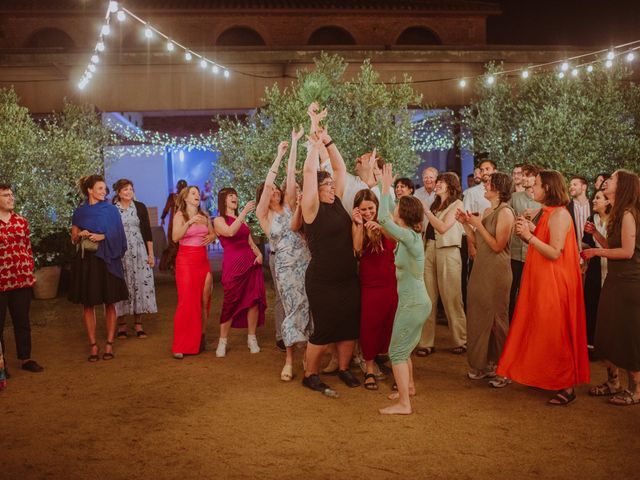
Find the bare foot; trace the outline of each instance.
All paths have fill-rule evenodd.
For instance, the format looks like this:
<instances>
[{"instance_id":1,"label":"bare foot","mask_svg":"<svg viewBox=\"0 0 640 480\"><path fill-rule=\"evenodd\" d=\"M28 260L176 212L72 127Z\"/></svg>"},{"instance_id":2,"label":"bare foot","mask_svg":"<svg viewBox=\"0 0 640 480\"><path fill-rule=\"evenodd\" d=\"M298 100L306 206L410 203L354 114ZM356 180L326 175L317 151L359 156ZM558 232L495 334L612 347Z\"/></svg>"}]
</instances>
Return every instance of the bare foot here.
<instances>
[{"instance_id":1,"label":"bare foot","mask_svg":"<svg viewBox=\"0 0 640 480\"><path fill-rule=\"evenodd\" d=\"M383 415L407 415L412 414L412 410L410 405L403 405L398 402L394 404L385 408L379 409L379 413Z\"/></svg>"},{"instance_id":2,"label":"bare foot","mask_svg":"<svg viewBox=\"0 0 640 480\"><path fill-rule=\"evenodd\" d=\"M395 391L388 395L388 399L393 400L395 400L399 399L399 392ZM409 391L409 395L411 396L415 396L416 394L415 388L410 388Z\"/></svg>"}]
</instances>

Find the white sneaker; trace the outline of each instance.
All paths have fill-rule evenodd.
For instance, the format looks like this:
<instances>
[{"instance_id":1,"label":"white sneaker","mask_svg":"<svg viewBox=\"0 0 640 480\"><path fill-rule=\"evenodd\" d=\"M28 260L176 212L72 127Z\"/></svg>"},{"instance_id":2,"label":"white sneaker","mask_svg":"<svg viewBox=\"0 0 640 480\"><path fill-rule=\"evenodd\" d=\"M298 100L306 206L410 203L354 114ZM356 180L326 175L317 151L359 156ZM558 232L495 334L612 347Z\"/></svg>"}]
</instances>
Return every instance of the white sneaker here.
<instances>
[{"instance_id":1,"label":"white sneaker","mask_svg":"<svg viewBox=\"0 0 640 480\"><path fill-rule=\"evenodd\" d=\"M497 376L488 382L491 387L496 388L502 388L506 387L510 384L512 383L511 379L497 375Z\"/></svg>"},{"instance_id":2,"label":"white sneaker","mask_svg":"<svg viewBox=\"0 0 640 480\"><path fill-rule=\"evenodd\" d=\"M225 338L220 338L219 341L218 345L216 349L216 357L217 357L221 358L226 356L227 339Z\"/></svg>"},{"instance_id":3,"label":"white sneaker","mask_svg":"<svg viewBox=\"0 0 640 480\"><path fill-rule=\"evenodd\" d=\"M247 340L247 344L250 351L250 353L255 354L260 352L260 348L258 344L257 339L255 335L248 335Z\"/></svg>"}]
</instances>

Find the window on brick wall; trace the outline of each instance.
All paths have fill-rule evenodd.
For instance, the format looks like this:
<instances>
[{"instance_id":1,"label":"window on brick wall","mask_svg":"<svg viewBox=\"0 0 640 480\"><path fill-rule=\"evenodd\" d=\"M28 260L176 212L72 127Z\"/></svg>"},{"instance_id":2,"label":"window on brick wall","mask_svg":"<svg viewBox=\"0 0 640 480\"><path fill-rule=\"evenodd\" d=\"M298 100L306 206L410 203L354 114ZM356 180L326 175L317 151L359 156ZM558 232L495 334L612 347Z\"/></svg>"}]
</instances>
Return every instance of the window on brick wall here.
<instances>
[{"instance_id":1,"label":"window on brick wall","mask_svg":"<svg viewBox=\"0 0 640 480\"><path fill-rule=\"evenodd\" d=\"M417 27L410 27L406 29L401 33L396 42L397 45L441 45L442 42L438 36L430 28L415 26Z\"/></svg>"},{"instance_id":2,"label":"window on brick wall","mask_svg":"<svg viewBox=\"0 0 640 480\"><path fill-rule=\"evenodd\" d=\"M340 27L332 26L322 27L314 31L309 38L308 43L310 45L355 45L356 42L352 35L346 30Z\"/></svg>"},{"instance_id":3,"label":"window on brick wall","mask_svg":"<svg viewBox=\"0 0 640 480\"><path fill-rule=\"evenodd\" d=\"M256 31L248 27L234 27L226 30L217 38L216 45L221 46L261 46L266 44L261 35Z\"/></svg>"},{"instance_id":4,"label":"window on brick wall","mask_svg":"<svg viewBox=\"0 0 640 480\"><path fill-rule=\"evenodd\" d=\"M43 28L31 34L24 46L27 48L37 48L41 49L45 48L70 49L75 48L75 44L69 35L60 29L54 28Z\"/></svg>"}]
</instances>

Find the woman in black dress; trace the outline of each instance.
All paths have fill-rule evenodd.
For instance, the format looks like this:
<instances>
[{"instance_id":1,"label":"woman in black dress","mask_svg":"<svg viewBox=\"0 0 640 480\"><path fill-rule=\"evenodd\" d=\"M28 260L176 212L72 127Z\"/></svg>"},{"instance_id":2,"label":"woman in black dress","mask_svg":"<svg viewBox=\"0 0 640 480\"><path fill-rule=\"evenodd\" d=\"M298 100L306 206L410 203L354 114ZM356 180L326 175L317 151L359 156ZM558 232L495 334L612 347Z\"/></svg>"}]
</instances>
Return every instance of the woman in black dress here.
<instances>
[{"instance_id":1,"label":"woman in black dress","mask_svg":"<svg viewBox=\"0 0 640 480\"><path fill-rule=\"evenodd\" d=\"M69 300L74 303L83 305L83 316L92 351L88 360L93 363L98 360L98 348L96 342L96 328L95 305L105 304L105 314L107 338L103 360L113 360L113 343L116 327L116 314L115 303L128 298L128 290L124 278L122 259L127 247L125 232L118 209L113 205L105 201L106 185L102 176L96 175L80 178L79 186L87 201L75 210L72 219L71 240L78 248L78 252L72 264Z\"/></svg>"},{"instance_id":2,"label":"woman in black dress","mask_svg":"<svg viewBox=\"0 0 640 480\"><path fill-rule=\"evenodd\" d=\"M640 178L633 172L626 170L617 170L604 184L602 190L611 203L612 207L607 226L607 235L605 248L594 248L583 250L582 255L586 261L596 256L607 259L607 275L601 293L596 324L595 347L597 355L605 360L608 374L607 381L591 389L589 393L594 396L612 396L610 403L621 406L640 404L640 294L640 211ZM623 390L618 374L619 368L628 371L628 388Z\"/></svg>"},{"instance_id":3,"label":"woman in black dress","mask_svg":"<svg viewBox=\"0 0 640 480\"><path fill-rule=\"evenodd\" d=\"M346 167L338 150L325 130L312 135L307 158L304 165L304 184L301 204L304 223L304 230L312 257L306 273L306 290L313 318L314 330L307 345L305 373L302 385L329 396L337 396L335 392L322 382L318 374L320 359L327 345L335 343L338 351L339 369L338 375L348 387L358 387L360 383L349 369L356 340L359 336L360 298L357 264L353 250L351 220L340 199L344 191ZM334 174L333 179L329 173L316 171L321 150L323 157L329 156Z\"/></svg>"}]
</instances>

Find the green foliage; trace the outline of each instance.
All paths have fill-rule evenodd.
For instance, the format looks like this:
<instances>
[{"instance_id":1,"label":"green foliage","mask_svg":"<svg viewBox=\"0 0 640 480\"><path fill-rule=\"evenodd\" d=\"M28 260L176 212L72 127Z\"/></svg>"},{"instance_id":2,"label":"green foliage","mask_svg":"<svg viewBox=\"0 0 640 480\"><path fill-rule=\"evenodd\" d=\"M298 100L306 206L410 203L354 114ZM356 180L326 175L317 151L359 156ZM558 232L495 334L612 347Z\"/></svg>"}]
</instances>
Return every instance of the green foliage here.
<instances>
[{"instance_id":1,"label":"green foliage","mask_svg":"<svg viewBox=\"0 0 640 480\"><path fill-rule=\"evenodd\" d=\"M342 58L336 55L322 54L315 62L315 71L298 71L296 80L282 91L277 84L265 90L265 106L249 119L220 119L220 130L217 138L221 155L213 180L215 190L231 185L238 190L240 197L245 201L254 198L257 185L262 182L275 157L279 141L290 140L292 129L303 126L308 130L307 106L313 101L318 101L322 108L327 107L329 114L325 122L334 141L346 162L348 170L352 171L357 157L376 148L382 157L393 163L395 172L401 175L412 174L419 160L412 147L412 131L408 106L418 104L421 98L414 92L406 77L402 82L386 85L380 82L378 74L367 60L363 63L358 74L347 82L343 78L347 65ZM298 164L300 168L307 152L302 140L298 147ZM280 179L285 175L281 167Z\"/></svg>"},{"instance_id":2,"label":"green foliage","mask_svg":"<svg viewBox=\"0 0 640 480\"><path fill-rule=\"evenodd\" d=\"M25 107L20 106L18 97L12 89L1 89L0 94L0 179L14 185L16 197L16 210L29 220L32 233L32 242L37 265L56 264L65 260L67 250L56 247L55 253L51 251L52 239L68 238L73 210L82 201L76 185L77 179L84 175L103 172L102 148L109 142L109 133L101 124L99 117L91 107L73 105L66 102L62 112L53 115L40 125L35 122Z\"/></svg>"},{"instance_id":3,"label":"green foliage","mask_svg":"<svg viewBox=\"0 0 640 480\"><path fill-rule=\"evenodd\" d=\"M485 152L498 163L499 168L509 171L515 163L531 163L558 170L568 175L579 174L593 179L599 171L612 171L623 166L636 171L640 171L640 87L628 80L629 71L622 66L608 70L596 67L591 74L582 69L578 78L566 77L562 80L553 74L536 74L523 81L499 81L488 87L481 78L475 87L480 98L465 111L464 122L472 130L475 152ZM494 73L500 70L494 65L489 65L488 72Z\"/></svg>"}]
</instances>

